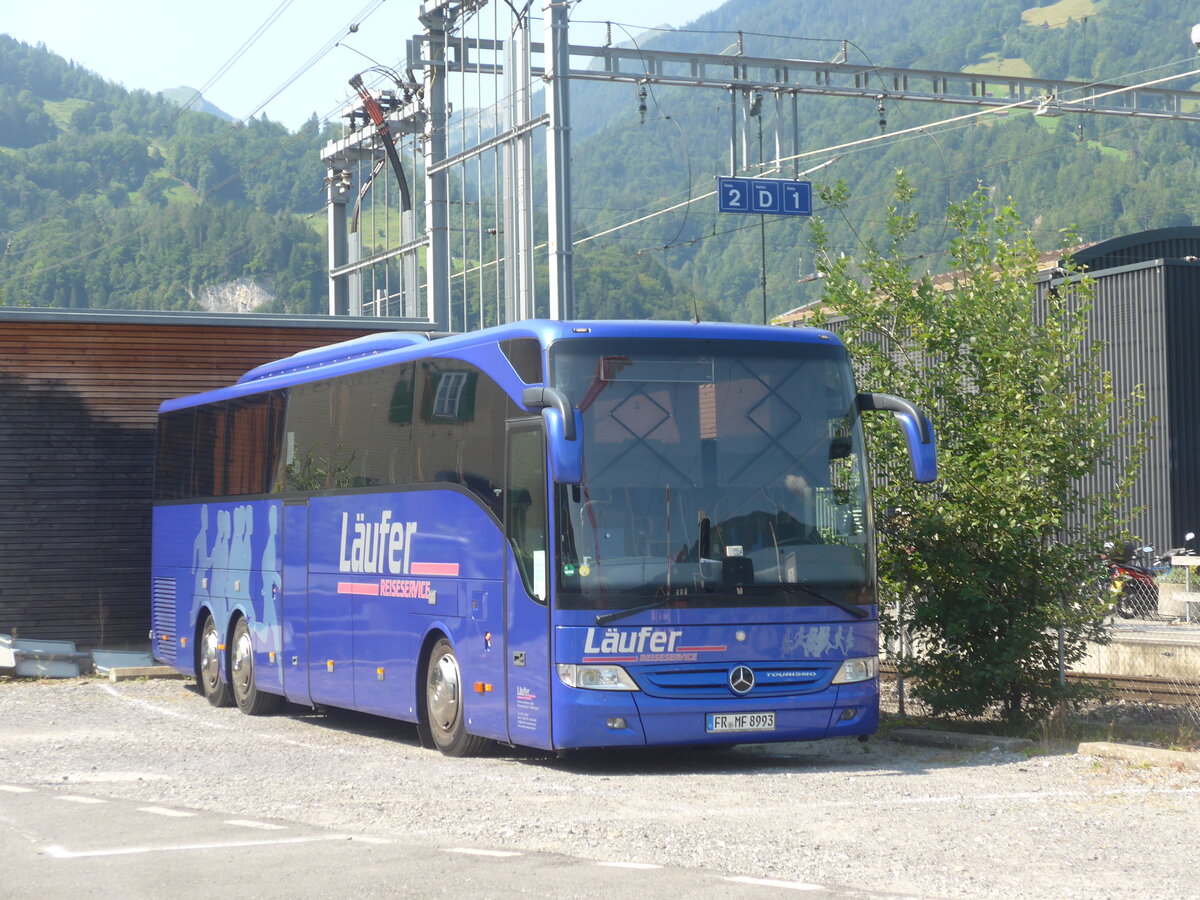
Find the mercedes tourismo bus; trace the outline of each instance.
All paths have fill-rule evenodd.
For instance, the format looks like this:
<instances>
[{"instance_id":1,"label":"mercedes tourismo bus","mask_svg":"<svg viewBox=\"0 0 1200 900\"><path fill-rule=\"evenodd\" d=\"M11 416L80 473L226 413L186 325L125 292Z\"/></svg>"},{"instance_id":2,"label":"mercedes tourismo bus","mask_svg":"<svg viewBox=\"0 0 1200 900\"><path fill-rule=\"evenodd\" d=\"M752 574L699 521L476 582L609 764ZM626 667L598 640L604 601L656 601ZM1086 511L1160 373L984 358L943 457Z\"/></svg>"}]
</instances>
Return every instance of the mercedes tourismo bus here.
<instances>
[{"instance_id":1,"label":"mercedes tourismo bus","mask_svg":"<svg viewBox=\"0 0 1200 900\"><path fill-rule=\"evenodd\" d=\"M283 702L350 708L416 723L423 743L453 756L478 753L492 741L552 749L797 740L871 733L876 727L878 634L872 525L860 411L891 409L908 438L915 479L934 479L933 431L923 413L898 397L856 393L846 350L833 334L813 329L659 322L551 322L536 319L451 337L389 332L303 352L252 370L230 387L162 404L158 425L152 567L154 656L197 680L210 702L262 715Z\"/></svg>"}]
</instances>

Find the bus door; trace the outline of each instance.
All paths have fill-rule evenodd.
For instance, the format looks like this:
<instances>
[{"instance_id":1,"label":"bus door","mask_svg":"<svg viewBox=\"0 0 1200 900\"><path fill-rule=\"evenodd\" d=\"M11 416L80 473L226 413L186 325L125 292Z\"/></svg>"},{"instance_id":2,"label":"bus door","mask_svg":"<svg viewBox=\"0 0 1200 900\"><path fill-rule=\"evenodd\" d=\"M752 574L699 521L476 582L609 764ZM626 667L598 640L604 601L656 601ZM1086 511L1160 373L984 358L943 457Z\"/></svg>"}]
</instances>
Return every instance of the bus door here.
<instances>
[{"instance_id":1,"label":"bus door","mask_svg":"<svg viewBox=\"0 0 1200 900\"><path fill-rule=\"evenodd\" d=\"M283 506L281 599L280 604L280 619L284 693L288 700L302 704L311 702L309 688L307 627L308 609L308 502L302 501L286 501Z\"/></svg>"},{"instance_id":2,"label":"bus door","mask_svg":"<svg viewBox=\"0 0 1200 900\"><path fill-rule=\"evenodd\" d=\"M505 501L505 528L509 563L506 579L505 604L507 681L506 692L510 741L520 744L549 749L551 745L550 715L551 655L549 593L549 542L547 476L542 422L538 421L508 426Z\"/></svg>"}]
</instances>

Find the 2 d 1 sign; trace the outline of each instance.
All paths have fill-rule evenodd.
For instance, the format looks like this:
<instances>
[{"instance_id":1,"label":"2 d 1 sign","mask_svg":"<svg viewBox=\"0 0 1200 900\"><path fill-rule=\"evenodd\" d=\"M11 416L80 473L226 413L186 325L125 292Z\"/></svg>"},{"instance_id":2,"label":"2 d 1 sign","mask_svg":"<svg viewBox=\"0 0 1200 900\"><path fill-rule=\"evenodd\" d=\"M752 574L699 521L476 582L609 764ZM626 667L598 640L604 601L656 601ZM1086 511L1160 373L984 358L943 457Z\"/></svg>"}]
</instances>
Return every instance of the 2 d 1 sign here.
<instances>
[{"instance_id":1,"label":"2 d 1 sign","mask_svg":"<svg viewBox=\"0 0 1200 900\"><path fill-rule=\"evenodd\" d=\"M806 216L812 216L812 183L780 179L717 176L718 211L759 214Z\"/></svg>"}]
</instances>

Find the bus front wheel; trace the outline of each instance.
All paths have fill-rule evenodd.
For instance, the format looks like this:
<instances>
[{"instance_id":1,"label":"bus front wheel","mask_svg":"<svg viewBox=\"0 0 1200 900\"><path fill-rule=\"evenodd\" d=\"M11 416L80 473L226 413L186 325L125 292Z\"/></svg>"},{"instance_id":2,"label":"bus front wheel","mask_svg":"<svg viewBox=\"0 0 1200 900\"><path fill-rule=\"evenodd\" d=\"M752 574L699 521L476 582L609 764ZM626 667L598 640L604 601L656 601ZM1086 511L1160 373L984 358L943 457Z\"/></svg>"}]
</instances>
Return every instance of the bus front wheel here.
<instances>
[{"instance_id":1,"label":"bus front wheel","mask_svg":"<svg viewBox=\"0 0 1200 900\"><path fill-rule=\"evenodd\" d=\"M460 668L452 645L443 637L434 646L429 658L425 688L425 701L429 727L434 744L443 754L453 757L477 756L484 752L490 742L486 739L468 733L465 726L463 696L463 683Z\"/></svg>"},{"instance_id":2,"label":"bus front wheel","mask_svg":"<svg viewBox=\"0 0 1200 900\"><path fill-rule=\"evenodd\" d=\"M231 655L231 677L234 699L239 709L245 714L255 716L269 714L277 710L283 700L281 696L259 690L256 685L252 637L249 624L245 618L239 618L235 627Z\"/></svg>"},{"instance_id":3,"label":"bus front wheel","mask_svg":"<svg viewBox=\"0 0 1200 900\"><path fill-rule=\"evenodd\" d=\"M201 631L198 652L198 679L202 691L209 703L215 707L226 707L233 703L228 684L221 677L220 669L221 645L220 637L213 619L211 615L206 615Z\"/></svg>"}]
</instances>

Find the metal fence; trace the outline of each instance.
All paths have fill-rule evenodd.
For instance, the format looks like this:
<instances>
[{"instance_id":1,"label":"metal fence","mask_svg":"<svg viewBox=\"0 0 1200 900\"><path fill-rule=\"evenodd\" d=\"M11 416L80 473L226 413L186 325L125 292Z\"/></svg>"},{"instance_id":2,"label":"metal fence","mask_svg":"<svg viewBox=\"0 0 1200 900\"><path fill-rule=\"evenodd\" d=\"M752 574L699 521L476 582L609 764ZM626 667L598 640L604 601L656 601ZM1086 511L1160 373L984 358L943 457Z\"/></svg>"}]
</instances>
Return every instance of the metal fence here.
<instances>
[{"instance_id":1,"label":"metal fence","mask_svg":"<svg viewBox=\"0 0 1200 900\"><path fill-rule=\"evenodd\" d=\"M1189 591L1187 583L1160 583L1157 608L1131 620L1113 616L1106 622L1107 642L1089 644L1087 656L1060 674L1066 681L1089 684L1102 688L1097 700L1083 705L1073 713L1081 722L1097 727L1111 726L1114 739L1121 737L1192 746L1200 745L1200 569ZM901 618L899 636L885 639L882 654L884 710L915 716L928 716L932 711L915 696L912 683L906 683L898 670L904 657L919 651L906 636Z\"/></svg>"}]
</instances>

